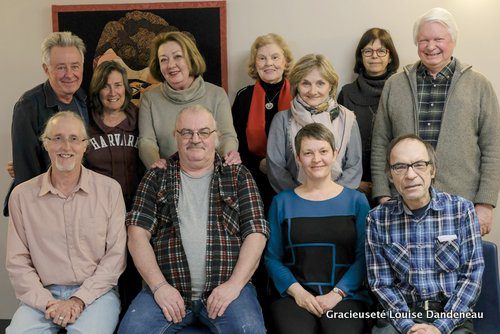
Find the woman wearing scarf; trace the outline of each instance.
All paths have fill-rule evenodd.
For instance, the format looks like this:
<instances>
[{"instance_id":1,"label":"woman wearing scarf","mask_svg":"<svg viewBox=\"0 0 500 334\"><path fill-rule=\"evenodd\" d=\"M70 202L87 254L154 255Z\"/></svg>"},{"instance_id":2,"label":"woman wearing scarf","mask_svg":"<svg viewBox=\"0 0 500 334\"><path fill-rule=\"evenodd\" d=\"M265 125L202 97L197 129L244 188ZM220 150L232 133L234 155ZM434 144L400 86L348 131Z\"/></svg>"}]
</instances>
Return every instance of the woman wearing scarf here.
<instances>
[{"instance_id":1,"label":"woman wearing scarf","mask_svg":"<svg viewBox=\"0 0 500 334\"><path fill-rule=\"evenodd\" d=\"M251 47L248 65L248 73L250 77L256 80L255 85L250 85L241 89L237 94L232 107L232 113L234 125L239 141L239 150L242 162L251 172L258 186L267 213L272 199L275 194L268 180L266 173L266 154L267 138L271 122L276 113L290 109L290 102L292 98L290 92L290 82L286 79L292 65L293 58L288 46L282 37L273 33L257 37Z\"/></svg>"},{"instance_id":2,"label":"woman wearing scarf","mask_svg":"<svg viewBox=\"0 0 500 334\"><path fill-rule=\"evenodd\" d=\"M365 193L370 199L372 186L371 177L370 159L371 151L371 141L374 117L377 110L382 90L387 79L396 72L399 66L399 59L394 44L390 35L386 30L378 28L371 28L362 35L355 52L356 63L353 71L358 74L357 79L353 82L344 86L338 96L338 102L350 109L354 112L360 128L362 145L363 175L359 190Z\"/></svg>"},{"instance_id":3,"label":"woman wearing scarf","mask_svg":"<svg viewBox=\"0 0 500 334\"><path fill-rule=\"evenodd\" d=\"M336 102L334 98L338 83L338 76L331 64L323 55L310 54L301 58L290 72L290 81L293 98L291 108L284 112L276 114L271 124L269 132L267 148L267 160L269 181L276 192L294 188L303 183L304 175L295 158L297 154L293 145L296 134L304 126L311 123L320 123L324 125L334 134L337 154L335 162L332 166L332 179L342 186L353 189L358 189L362 175L361 142L359 130L354 113Z\"/></svg>"}]
</instances>

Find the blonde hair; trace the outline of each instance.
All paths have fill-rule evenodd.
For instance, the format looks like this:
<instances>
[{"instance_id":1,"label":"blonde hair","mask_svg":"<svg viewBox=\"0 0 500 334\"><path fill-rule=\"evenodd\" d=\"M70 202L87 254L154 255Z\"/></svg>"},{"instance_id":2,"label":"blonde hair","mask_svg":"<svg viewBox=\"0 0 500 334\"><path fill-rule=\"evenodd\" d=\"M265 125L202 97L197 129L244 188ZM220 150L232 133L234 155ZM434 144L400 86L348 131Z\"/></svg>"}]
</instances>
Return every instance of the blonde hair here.
<instances>
[{"instance_id":1,"label":"blonde hair","mask_svg":"<svg viewBox=\"0 0 500 334\"><path fill-rule=\"evenodd\" d=\"M265 35L258 36L253 43L250 50L250 57L248 63L248 75L255 80L259 79L259 77L255 66L258 49L266 45L275 44L282 49L286 62L286 63L283 75L285 78L289 76L288 75L293 64L293 57L292 53L283 37L277 34L273 33L269 33Z\"/></svg>"},{"instance_id":2,"label":"blonde hair","mask_svg":"<svg viewBox=\"0 0 500 334\"><path fill-rule=\"evenodd\" d=\"M329 95L334 98L335 98L338 86L339 77L332 65L324 55L318 54L308 54L299 59L297 63L292 67L289 77L291 88L291 92L293 96L298 95L298 86L304 77L314 69L318 69L323 78L331 85L331 89Z\"/></svg>"}]
</instances>

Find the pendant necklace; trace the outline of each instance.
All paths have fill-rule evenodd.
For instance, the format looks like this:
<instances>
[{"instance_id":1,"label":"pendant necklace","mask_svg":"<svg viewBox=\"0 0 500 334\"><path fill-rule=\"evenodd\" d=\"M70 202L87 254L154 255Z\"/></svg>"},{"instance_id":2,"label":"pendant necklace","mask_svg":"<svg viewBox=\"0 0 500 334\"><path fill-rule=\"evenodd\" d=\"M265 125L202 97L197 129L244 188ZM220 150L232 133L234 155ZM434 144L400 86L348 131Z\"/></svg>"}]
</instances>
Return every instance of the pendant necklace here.
<instances>
[{"instance_id":1,"label":"pendant necklace","mask_svg":"<svg viewBox=\"0 0 500 334\"><path fill-rule=\"evenodd\" d=\"M266 110L271 110L274 106L273 102L276 97L277 97L280 92L280 89L274 96L272 99L268 99L266 94L266 98L267 102L265 105Z\"/></svg>"}]
</instances>

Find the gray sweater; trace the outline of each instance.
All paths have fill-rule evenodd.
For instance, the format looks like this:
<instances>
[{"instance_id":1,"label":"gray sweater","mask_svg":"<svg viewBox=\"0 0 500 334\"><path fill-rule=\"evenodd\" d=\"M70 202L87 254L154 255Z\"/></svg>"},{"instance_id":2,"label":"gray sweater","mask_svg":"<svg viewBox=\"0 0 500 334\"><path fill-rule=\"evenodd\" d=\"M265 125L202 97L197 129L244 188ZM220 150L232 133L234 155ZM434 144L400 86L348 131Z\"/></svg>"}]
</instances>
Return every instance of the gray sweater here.
<instances>
[{"instance_id":1,"label":"gray sweater","mask_svg":"<svg viewBox=\"0 0 500 334\"><path fill-rule=\"evenodd\" d=\"M201 76L196 78L190 87L181 91L176 91L169 87L166 82L146 93L141 100L139 115L139 133L138 146L140 158L147 168L160 158L168 159L173 153L177 152L177 145L174 134L176 117L182 109L191 105L200 104L212 112L215 119L220 140L218 152L223 156L230 151L238 149L238 142L232 119L231 110L228 97L222 88L207 82L206 83Z\"/></svg>"},{"instance_id":2,"label":"gray sweater","mask_svg":"<svg viewBox=\"0 0 500 334\"><path fill-rule=\"evenodd\" d=\"M473 70L470 65L463 64L457 59L456 67L449 90L442 120L436 151L438 165L435 183L436 188L449 193L459 195L477 203L496 205L500 184L500 111L497 98L490 82L481 74ZM394 75L387 81L383 90L374 124L371 163L374 197L391 196L391 191L387 177L384 171L386 160L386 149L393 138L410 133L418 134L418 117L416 72L419 62L412 65L407 65L402 72ZM392 188L392 195L396 194Z\"/></svg>"},{"instance_id":3,"label":"gray sweater","mask_svg":"<svg viewBox=\"0 0 500 334\"><path fill-rule=\"evenodd\" d=\"M290 109L276 114L271 124L268 137L267 148L267 171L269 180L274 190L278 192L296 187L301 184L297 181L298 171L296 162L292 147L293 143L290 142L288 133L290 129L291 119L292 115ZM351 131L351 133L344 158L342 160L342 173L336 181L339 184L348 188L357 189L360 183L362 174L361 147L361 140L357 122L354 120Z\"/></svg>"}]
</instances>

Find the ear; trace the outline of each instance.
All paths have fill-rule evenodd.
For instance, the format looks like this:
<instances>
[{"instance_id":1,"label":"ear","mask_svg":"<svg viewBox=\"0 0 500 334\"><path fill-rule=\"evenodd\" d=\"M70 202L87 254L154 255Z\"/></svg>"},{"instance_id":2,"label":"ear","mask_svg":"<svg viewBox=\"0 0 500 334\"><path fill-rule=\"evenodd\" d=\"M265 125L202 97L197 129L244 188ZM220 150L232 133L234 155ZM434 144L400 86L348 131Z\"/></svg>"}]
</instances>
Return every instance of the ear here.
<instances>
[{"instance_id":1,"label":"ear","mask_svg":"<svg viewBox=\"0 0 500 334\"><path fill-rule=\"evenodd\" d=\"M392 183L394 183L392 175L390 171L387 173L388 180Z\"/></svg>"},{"instance_id":2,"label":"ear","mask_svg":"<svg viewBox=\"0 0 500 334\"><path fill-rule=\"evenodd\" d=\"M48 66L44 63L43 62L42 67L43 69L45 74L48 75Z\"/></svg>"},{"instance_id":3,"label":"ear","mask_svg":"<svg viewBox=\"0 0 500 334\"><path fill-rule=\"evenodd\" d=\"M431 178L432 179L434 179L436 175L436 172L435 167L436 166L432 165Z\"/></svg>"}]
</instances>

